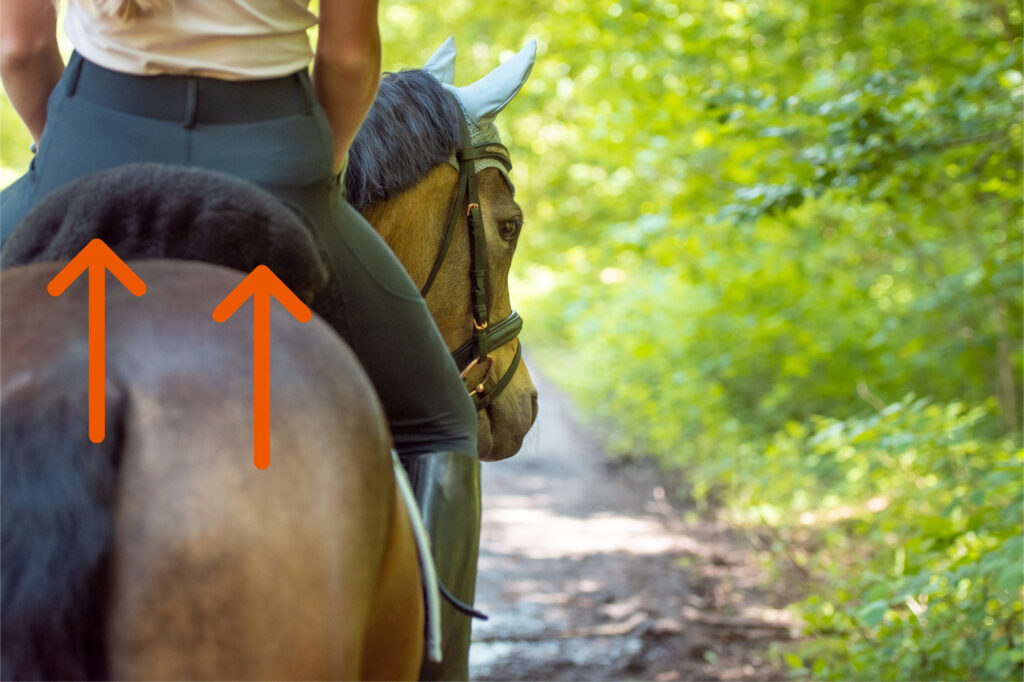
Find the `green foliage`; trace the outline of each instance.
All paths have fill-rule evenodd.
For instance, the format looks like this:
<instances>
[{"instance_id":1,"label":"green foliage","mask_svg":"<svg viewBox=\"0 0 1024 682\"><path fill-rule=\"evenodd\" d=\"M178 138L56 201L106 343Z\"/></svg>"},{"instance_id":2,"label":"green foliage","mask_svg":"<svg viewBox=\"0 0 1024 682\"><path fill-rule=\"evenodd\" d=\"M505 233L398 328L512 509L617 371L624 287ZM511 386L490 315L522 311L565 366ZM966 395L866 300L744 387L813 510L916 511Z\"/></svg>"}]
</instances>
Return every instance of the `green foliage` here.
<instances>
[{"instance_id":1,"label":"green foliage","mask_svg":"<svg viewBox=\"0 0 1024 682\"><path fill-rule=\"evenodd\" d=\"M966 409L962 404L939 405L907 398L870 417L843 421L819 419L811 436L797 429L777 435L767 452L773 469L797 468L805 499L796 505L787 503L774 486L751 481L744 494L759 504L807 510L783 528L812 535L816 549L805 566L822 579L796 610L806 624L807 643L786 658L791 667L822 679L1020 679L1024 671L1021 661L1024 537L1024 453L1009 439L992 438L985 420L987 408Z\"/></svg>"},{"instance_id":2,"label":"green foliage","mask_svg":"<svg viewBox=\"0 0 1024 682\"><path fill-rule=\"evenodd\" d=\"M721 503L737 522L773 526L780 574L796 559L808 573L811 598L796 608L808 624L808 644L787 658L800 675L837 679L1005 679L1021 677L1021 402L1024 230L1021 195L1022 79L1020 4L962 1L619 2L590 7L555 2L548 20L574 28L547 32L549 56L565 63L541 94L539 122L529 114L510 123L528 174L516 176L530 216L553 228L526 236L518 292L526 294L527 340L545 346L537 357L607 429L618 453L649 455L687 472L698 504ZM611 32L615 26L633 29L628 41ZM911 390L929 400L899 399Z\"/></svg>"},{"instance_id":3,"label":"green foliage","mask_svg":"<svg viewBox=\"0 0 1024 682\"><path fill-rule=\"evenodd\" d=\"M640 354L611 382L588 376L579 392L616 411L624 400L639 410L675 415L718 386L725 393L728 417L765 433L815 413L854 414L868 392L885 403L910 389L945 400L999 398L1005 427L1013 430L1019 410L1022 276L1020 56L1007 39L1020 33L1020 10L973 2L690 3L615 2L604 12L555 3L553 20L579 24L573 31L551 33L551 53L568 63L552 97L541 103L548 124L521 130L545 166L530 165L524 194L534 202L530 215L558 228L527 240L526 259L555 286L540 290L548 341L570 345L579 361L577 376L640 343ZM603 27L631 21L643 27L632 41L604 40ZM601 318L604 331L595 336L585 319ZM655 404L644 409L642 393L650 388ZM653 362L637 334L654 344ZM686 418L684 436L702 426ZM693 389L677 388L680 372Z\"/></svg>"},{"instance_id":4,"label":"green foliage","mask_svg":"<svg viewBox=\"0 0 1024 682\"><path fill-rule=\"evenodd\" d=\"M28 167L32 154L29 149L32 139L27 130L21 122L5 94L0 100L0 187L5 187L19 177Z\"/></svg>"}]
</instances>

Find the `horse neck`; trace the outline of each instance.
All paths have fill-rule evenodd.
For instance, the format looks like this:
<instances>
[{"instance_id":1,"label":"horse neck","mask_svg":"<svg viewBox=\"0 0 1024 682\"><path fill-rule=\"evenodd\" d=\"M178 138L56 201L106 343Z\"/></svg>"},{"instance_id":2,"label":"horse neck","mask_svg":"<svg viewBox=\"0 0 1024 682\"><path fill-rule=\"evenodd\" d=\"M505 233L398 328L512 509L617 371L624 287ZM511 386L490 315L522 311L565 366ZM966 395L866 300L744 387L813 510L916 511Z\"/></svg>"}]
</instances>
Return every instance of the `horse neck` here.
<instances>
[{"instance_id":1,"label":"horse neck","mask_svg":"<svg viewBox=\"0 0 1024 682\"><path fill-rule=\"evenodd\" d=\"M410 275L417 288L422 289L438 255L457 190L458 175L447 163L433 169L417 184L393 198L375 205L364 211L364 215L388 244ZM450 350L461 344L471 330L471 323L468 273L468 238L465 230L456 229L451 245L426 300L430 313Z\"/></svg>"},{"instance_id":2,"label":"horse neck","mask_svg":"<svg viewBox=\"0 0 1024 682\"><path fill-rule=\"evenodd\" d=\"M374 205L364 210L364 215L382 237L402 263L417 287L422 287L433 265L438 246L447 227L446 223L454 197L458 176L452 168L444 164L434 168L415 185L392 198Z\"/></svg>"}]
</instances>

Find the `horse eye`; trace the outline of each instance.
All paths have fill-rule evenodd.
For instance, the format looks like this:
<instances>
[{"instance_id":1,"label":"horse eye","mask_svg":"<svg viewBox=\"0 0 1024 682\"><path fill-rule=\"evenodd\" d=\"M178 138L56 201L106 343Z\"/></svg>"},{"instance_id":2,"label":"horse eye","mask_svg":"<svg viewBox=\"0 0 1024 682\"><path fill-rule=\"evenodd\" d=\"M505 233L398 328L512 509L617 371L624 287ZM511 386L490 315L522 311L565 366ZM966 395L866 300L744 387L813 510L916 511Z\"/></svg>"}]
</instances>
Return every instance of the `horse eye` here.
<instances>
[{"instance_id":1,"label":"horse eye","mask_svg":"<svg viewBox=\"0 0 1024 682\"><path fill-rule=\"evenodd\" d=\"M523 224L522 218L516 218L511 220L505 221L500 224L500 234L502 238L508 241L512 241L518 236Z\"/></svg>"}]
</instances>

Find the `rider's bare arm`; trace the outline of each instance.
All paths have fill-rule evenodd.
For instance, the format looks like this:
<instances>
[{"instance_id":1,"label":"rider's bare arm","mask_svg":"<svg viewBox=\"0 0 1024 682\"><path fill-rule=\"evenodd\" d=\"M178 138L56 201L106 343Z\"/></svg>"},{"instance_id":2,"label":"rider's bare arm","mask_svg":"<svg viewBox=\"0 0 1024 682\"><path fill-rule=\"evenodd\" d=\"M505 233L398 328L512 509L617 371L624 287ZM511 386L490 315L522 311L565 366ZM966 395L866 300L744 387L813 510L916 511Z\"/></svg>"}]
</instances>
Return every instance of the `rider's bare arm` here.
<instances>
[{"instance_id":1,"label":"rider's bare arm","mask_svg":"<svg viewBox=\"0 0 1024 682\"><path fill-rule=\"evenodd\" d=\"M58 47L56 29L57 20L54 5L47 0L3 0L0 4L0 76L5 90L15 109L28 128L34 140L38 142L46 121L46 105L48 97L61 76L64 66Z\"/></svg>"},{"instance_id":2,"label":"rider's bare arm","mask_svg":"<svg viewBox=\"0 0 1024 682\"><path fill-rule=\"evenodd\" d=\"M334 135L334 171L340 170L345 155L376 94L381 64L381 47L377 16L378 0L321 0L319 30L313 75L317 96L326 113Z\"/></svg>"}]
</instances>

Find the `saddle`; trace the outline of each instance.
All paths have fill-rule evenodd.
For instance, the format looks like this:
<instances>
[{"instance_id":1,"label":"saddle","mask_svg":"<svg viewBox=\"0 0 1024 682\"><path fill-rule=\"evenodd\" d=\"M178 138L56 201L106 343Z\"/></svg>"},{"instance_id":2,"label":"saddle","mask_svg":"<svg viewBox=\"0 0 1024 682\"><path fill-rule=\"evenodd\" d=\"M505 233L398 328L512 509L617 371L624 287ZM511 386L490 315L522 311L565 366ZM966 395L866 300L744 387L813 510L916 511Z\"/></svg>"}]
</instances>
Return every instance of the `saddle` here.
<instances>
[{"instance_id":1,"label":"saddle","mask_svg":"<svg viewBox=\"0 0 1024 682\"><path fill-rule=\"evenodd\" d=\"M71 260L92 238L100 238L123 259L159 258L195 260L248 272L263 263L307 304L328 282L328 270L304 221L272 195L250 183L219 172L153 163L127 164L87 175L54 191L28 213L11 234L0 252L0 269L39 262Z\"/></svg>"}]
</instances>

